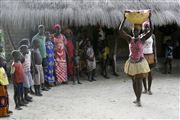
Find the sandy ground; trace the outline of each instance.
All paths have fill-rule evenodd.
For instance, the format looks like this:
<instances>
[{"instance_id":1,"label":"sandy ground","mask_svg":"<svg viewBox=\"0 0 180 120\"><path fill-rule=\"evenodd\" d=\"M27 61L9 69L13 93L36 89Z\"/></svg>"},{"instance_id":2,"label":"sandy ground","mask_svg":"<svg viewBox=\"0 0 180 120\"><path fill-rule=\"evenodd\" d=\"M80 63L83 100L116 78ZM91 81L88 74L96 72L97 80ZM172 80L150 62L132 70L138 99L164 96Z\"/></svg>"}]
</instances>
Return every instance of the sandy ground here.
<instances>
[{"instance_id":1,"label":"sandy ground","mask_svg":"<svg viewBox=\"0 0 180 120\"><path fill-rule=\"evenodd\" d=\"M155 71L153 71L154 78L152 86L153 95L142 95L142 103L143 107L139 108L135 106L132 102L135 98L132 87L132 81L126 76L122 73L119 77L115 77L111 76L111 79L103 79L101 76L97 77L97 81L91 83L85 80L87 79L81 80L84 83L81 85L72 85L71 81L68 85L63 85L52 88L49 92L43 92L44 97L33 97L33 103L28 104L28 107L24 107L22 111L18 111L14 109L14 102L12 98L13 94L12 84L9 88L10 100L10 109L14 112L9 119L63 119L72 119L70 118L79 119L89 118L92 119L114 119L118 118L123 119L149 119L147 118L156 119L179 119L179 101L180 75L180 71L176 70L173 74L169 75L165 75ZM1 120L5 120L8 118L1 118Z\"/></svg>"}]
</instances>

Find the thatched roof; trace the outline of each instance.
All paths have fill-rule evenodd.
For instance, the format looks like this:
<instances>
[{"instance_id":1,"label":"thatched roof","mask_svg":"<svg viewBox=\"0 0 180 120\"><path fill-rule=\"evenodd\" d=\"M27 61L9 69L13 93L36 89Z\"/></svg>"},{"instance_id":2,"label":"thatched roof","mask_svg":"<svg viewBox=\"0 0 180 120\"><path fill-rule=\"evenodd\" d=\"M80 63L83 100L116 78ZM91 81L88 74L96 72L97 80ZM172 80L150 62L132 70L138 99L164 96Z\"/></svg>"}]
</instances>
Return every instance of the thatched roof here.
<instances>
[{"instance_id":1,"label":"thatched roof","mask_svg":"<svg viewBox=\"0 0 180 120\"><path fill-rule=\"evenodd\" d=\"M79 26L90 25L94 25L98 24L103 26L112 27L117 27L119 23L123 17L123 11L126 9L152 9L152 20L154 25L163 25L171 23L176 23L180 26L180 0L0 0L0 21L1 25L15 25L18 27L27 27L34 28L40 23L48 25L52 25L55 23L60 23L64 25L72 25Z\"/></svg>"}]
</instances>

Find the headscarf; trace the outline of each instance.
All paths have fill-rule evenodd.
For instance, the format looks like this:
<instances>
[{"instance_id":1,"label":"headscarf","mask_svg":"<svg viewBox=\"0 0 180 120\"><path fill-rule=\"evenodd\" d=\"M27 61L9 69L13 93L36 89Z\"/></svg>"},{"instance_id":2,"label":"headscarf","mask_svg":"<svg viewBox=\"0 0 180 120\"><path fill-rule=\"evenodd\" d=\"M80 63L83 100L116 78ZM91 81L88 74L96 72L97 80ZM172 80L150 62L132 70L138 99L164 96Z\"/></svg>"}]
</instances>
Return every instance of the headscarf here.
<instances>
[{"instance_id":1,"label":"headscarf","mask_svg":"<svg viewBox=\"0 0 180 120\"><path fill-rule=\"evenodd\" d=\"M147 27L146 26L150 27L150 25L149 21L145 21L142 26L142 30L143 30Z\"/></svg>"},{"instance_id":2,"label":"headscarf","mask_svg":"<svg viewBox=\"0 0 180 120\"><path fill-rule=\"evenodd\" d=\"M38 29L43 28L44 28L44 24L43 26L42 24L38 26Z\"/></svg>"},{"instance_id":3,"label":"headscarf","mask_svg":"<svg viewBox=\"0 0 180 120\"><path fill-rule=\"evenodd\" d=\"M60 24L55 24L53 27L54 30L58 28L59 30L61 28Z\"/></svg>"}]
</instances>

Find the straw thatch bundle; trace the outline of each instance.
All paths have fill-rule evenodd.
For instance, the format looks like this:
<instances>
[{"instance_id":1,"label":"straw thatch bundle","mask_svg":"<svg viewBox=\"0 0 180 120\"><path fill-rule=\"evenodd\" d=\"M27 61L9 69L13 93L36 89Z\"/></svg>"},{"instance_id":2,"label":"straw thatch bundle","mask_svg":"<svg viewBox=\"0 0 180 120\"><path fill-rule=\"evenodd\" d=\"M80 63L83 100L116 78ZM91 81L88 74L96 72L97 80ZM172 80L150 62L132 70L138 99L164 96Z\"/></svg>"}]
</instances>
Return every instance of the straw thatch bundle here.
<instances>
[{"instance_id":1,"label":"straw thatch bundle","mask_svg":"<svg viewBox=\"0 0 180 120\"><path fill-rule=\"evenodd\" d=\"M55 23L60 23L63 25L72 25L79 26L90 25L94 25L98 24L103 26L112 27L117 27L119 23L123 17L123 13L125 9L152 9L152 21L154 25L163 25L171 23L176 23L180 26L180 0L0 0L0 21L1 25L9 25L9 26L13 25L19 27L35 28L39 24L52 25Z\"/></svg>"}]
</instances>

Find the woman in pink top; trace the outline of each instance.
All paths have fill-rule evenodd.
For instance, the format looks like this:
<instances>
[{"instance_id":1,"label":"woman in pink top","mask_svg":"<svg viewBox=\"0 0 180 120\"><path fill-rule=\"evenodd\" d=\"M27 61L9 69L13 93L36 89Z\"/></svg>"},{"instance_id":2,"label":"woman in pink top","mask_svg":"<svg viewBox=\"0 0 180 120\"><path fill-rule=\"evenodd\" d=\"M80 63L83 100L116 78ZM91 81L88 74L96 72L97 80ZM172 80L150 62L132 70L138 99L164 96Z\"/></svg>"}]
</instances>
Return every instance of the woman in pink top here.
<instances>
[{"instance_id":1,"label":"woman in pink top","mask_svg":"<svg viewBox=\"0 0 180 120\"><path fill-rule=\"evenodd\" d=\"M137 104L137 106L141 106L140 97L141 97L142 87L142 79L146 77L147 76L149 71L150 71L149 66L145 58L144 59L143 48L143 44L147 39L148 38L152 35L152 29L151 29L145 33L142 33L141 35L141 25L134 25L134 27L132 31L133 35L134 36L132 36L128 34L124 31L123 32L123 28L126 18L124 14L124 19L122 23L121 22L120 30L120 34L123 39L127 40L129 44L129 48L130 52L129 59L126 61L124 69L125 73L132 78L133 83L133 87L135 95L136 95L136 99L133 103ZM150 24L151 24L151 20L150 20ZM149 18L150 19L150 16Z\"/></svg>"}]
</instances>

